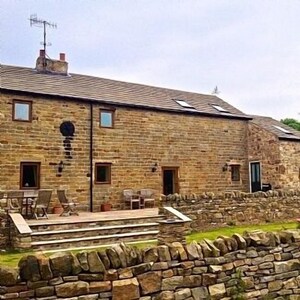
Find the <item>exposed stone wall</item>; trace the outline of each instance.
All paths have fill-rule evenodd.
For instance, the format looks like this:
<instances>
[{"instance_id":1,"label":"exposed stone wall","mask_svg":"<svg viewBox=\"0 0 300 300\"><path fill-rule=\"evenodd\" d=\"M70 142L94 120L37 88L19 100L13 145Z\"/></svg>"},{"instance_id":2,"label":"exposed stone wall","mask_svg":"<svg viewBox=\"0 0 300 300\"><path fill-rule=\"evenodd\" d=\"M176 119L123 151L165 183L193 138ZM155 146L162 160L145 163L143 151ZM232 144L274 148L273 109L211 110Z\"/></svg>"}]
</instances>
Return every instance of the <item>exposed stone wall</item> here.
<instances>
[{"instance_id":1,"label":"exposed stone wall","mask_svg":"<svg viewBox=\"0 0 300 300\"><path fill-rule=\"evenodd\" d=\"M257 161L261 163L261 178L263 183L270 183L272 186L272 188L282 188L283 186L280 181L280 151L278 138L273 134L250 122L249 121L248 136L248 149L249 162L253 161L253 163Z\"/></svg>"},{"instance_id":2,"label":"exposed stone wall","mask_svg":"<svg viewBox=\"0 0 300 300\"><path fill-rule=\"evenodd\" d=\"M279 145L281 157L281 165L279 166L280 180L280 185L291 188L296 188L300 189L300 142L286 141L280 141L280 145Z\"/></svg>"},{"instance_id":3,"label":"exposed stone wall","mask_svg":"<svg viewBox=\"0 0 300 300\"><path fill-rule=\"evenodd\" d=\"M258 231L246 233L242 236L238 234L228 237L219 238L214 241L204 240L198 243L194 242L186 246L177 242L141 250L121 244L102 251L81 252L74 255L70 253L56 253L47 258L41 254L24 256L20 261L18 269L12 269L0 266L0 299L64 299L81 300L85 299L128 300L134 299L153 300L175 300L186 299L190 300L209 299L289 299L294 300L300 298L300 239L299 230L281 232L276 234Z\"/></svg>"},{"instance_id":4,"label":"exposed stone wall","mask_svg":"<svg viewBox=\"0 0 300 300\"><path fill-rule=\"evenodd\" d=\"M257 161L261 162L262 183L269 183L276 189L288 188L299 189L300 187L300 142L289 140L279 140L278 137L273 134L250 122L248 132L249 140L249 162L253 161Z\"/></svg>"},{"instance_id":5,"label":"exposed stone wall","mask_svg":"<svg viewBox=\"0 0 300 300\"><path fill-rule=\"evenodd\" d=\"M93 163L100 162L112 163L112 184L94 184L94 208L96 212L106 197L116 208L123 207L122 190L128 188L138 189L145 188L153 188L159 195L162 191L162 167L179 167L179 188L181 193L230 190L234 189L248 191L247 135L247 121L171 113L116 107L115 113L114 128L100 128L99 123L99 109L110 107L93 104L93 128L94 136ZM20 161L41 162L41 188L66 188L70 197L76 198L83 208L89 207L89 148L90 108L88 103L50 99L35 96L33 97L8 94L2 93L1 98L0 109L0 145L1 149L0 164L1 168L0 179L0 189L19 189L20 171ZM33 113L33 122L22 122L12 121L12 105L13 99L32 101ZM75 126L75 134L71 142L71 158L66 158L64 140L59 127L63 121L71 121ZM241 181L231 182L230 171L221 171L225 163L233 160L241 165ZM61 160L66 164L61 174L57 177L58 164ZM150 171L155 163L159 164L156 172ZM54 192L53 203L57 200Z\"/></svg>"},{"instance_id":6,"label":"exposed stone wall","mask_svg":"<svg viewBox=\"0 0 300 300\"><path fill-rule=\"evenodd\" d=\"M17 96L2 94L0 107L2 116L0 119L0 145L1 149L0 162L1 169L0 176L0 190L20 189L20 162L40 162L41 165L40 188L45 189L53 189L54 191L52 198L53 203L57 201L55 190L59 188L66 188L70 197L76 198L79 203L86 204L89 195L88 190L88 179L87 177L89 161L88 150L89 146L88 127L89 110L87 106L80 103L45 99L38 97L31 97ZM14 99L32 101L32 122L22 122L12 121L12 104ZM65 121L71 121L75 126L75 133L71 145L72 148L71 153L72 158L67 159L65 154L64 141L65 137L60 133L60 124ZM59 177L57 165L60 161L64 161L65 167Z\"/></svg>"},{"instance_id":7,"label":"exposed stone wall","mask_svg":"<svg viewBox=\"0 0 300 300\"><path fill-rule=\"evenodd\" d=\"M94 127L95 139L94 162L112 162L112 185L95 185L95 191L97 198L106 193L110 194L114 198L120 198L121 191L126 188L138 189L148 187L160 193L162 192L162 167L179 167L179 188L182 193L210 191L220 191L228 189L248 190L247 148L247 125L245 121L218 119L216 124L216 119L205 117L130 109L116 109L115 116L115 129ZM241 182L231 182L230 172L223 172L222 168L227 161L233 159L241 164ZM154 172L150 171L154 163L158 163L158 170ZM99 111L96 107L94 119L98 119Z\"/></svg>"},{"instance_id":8,"label":"exposed stone wall","mask_svg":"<svg viewBox=\"0 0 300 300\"><path fill-rule=\"evenodd\" d=\"M1 207L0 210L0 249L7 249L9 241L8 238L8 230L9 232L7 220L7 215L5 211L1 210Z\"/></svg>"},{"instance_id":9,"label":"exposed stone wall","mask_svg":"<svg viewBox=\"0 0 300 300\"><path fill-rule=\"evenodd\" d=\"M293 190L287 191L279 190L274 191L250 193L236 192L229 192L217 194L211 193L182 195L176 194L161 198L160 206L172 206L193 220L190 225L192 230L196 231L236 224L259 224L267 222L276 222L294 220L300 216L300 190Z\"/></svg>"}]
</instances>

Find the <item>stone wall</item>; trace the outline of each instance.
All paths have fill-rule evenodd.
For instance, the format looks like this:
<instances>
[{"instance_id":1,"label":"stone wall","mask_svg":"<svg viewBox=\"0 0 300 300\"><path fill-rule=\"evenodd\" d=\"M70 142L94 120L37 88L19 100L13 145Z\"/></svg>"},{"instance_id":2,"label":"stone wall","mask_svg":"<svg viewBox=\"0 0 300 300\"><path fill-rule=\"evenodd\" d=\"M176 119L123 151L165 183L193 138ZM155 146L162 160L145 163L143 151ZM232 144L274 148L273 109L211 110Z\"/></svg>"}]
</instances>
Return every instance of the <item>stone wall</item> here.
<instances>
[{"instance_id":1,"label":"stone wall","mask_svg":"<svg viewBox=\"0 0 300 300\"><path fill-rule=\"evenodd\" d=\"M236 224L259 224L267 222L285 222L289 220L293 221L300 216L300 190L291 190L287 191L280 190L276 191L249 193L245 193L237 191L216 194L212 193L181 195L177 194L161 197L160 206L171 206L181 212L185 215L192 219L190 226L193 231L199 231Z\"/></svg>"},{"instance_id":2,"label":"stone wall","mask_svg":"<svg viewBox=\"0 0 300 300\"><path fill-rule=\"evenodd\" d=\"M78 202L86 206L89 195L87 174L88 172L89 160L88 151L89 147L88 126L89 111L88 107L79 102L60 101L38 97L28 97L16 95L8 95L3 93L1 96L0 137L0 145L1 149L0 162L1 171L0 176L0 190L20 189L20 162L40 162L40 188L45 189L53 189L52 204L58 201L56 195L55 190L59 188L67 188L69 197L76 198ZM22 122L12 121L12 104L14 99L32 101L32 122ZM65 138L60 131L60 124L65 121L71 121L75 127L75 133L71 142L69 153L66 153L64 143ZM61 174L58 173L58 162L63 161L65 166Z\"/></svg>"},{"instance_id":3,"label":"stone wall","mask_svg":"<svg viewBox=\"0 0 300 300\"><path fill-rule=\"evenodd\" d=\"M296 188L300 189L300 142L292 141L280 141L280 151L281 165L279 166L280 180L280 185L291 188Z\"/></svg>"},{"instance_id":4,"label":"stone wall","mask_svg":"<svg viewBox=\"0 0 300 300\"><path fill-rule=\"evenodd\" d=\"M7 249L9 245L9 238L8 233L9 235L9 230L8 225L9 227L7 220L8 218L6 212L4 212L0 207L0 250L3 249Z\"/></svg>"},{"instance_id":5,"label":"stone wall","mask_svg":"<svg viewBox=\"0 0 300 300\"><path fill-rule=\"evenodd\" d=\"M249 121L248 134L248 148L249 162L261 162L261 174L262 182L271 184L274 189L283 187L280 183L279 173L280 174L279 168L280 160L280 153L278 137L273 134L250 122Z\"/></svg>"},{"instance_id":6,"label":"stone wall","mask_svg":"<svg viewBox=\"0 0 300 300\"><path fill-rule=\"evenodd\" d=\"M94 210L98 211L105 198L113 204L114 209L123 207L122 190L128 188L138 189L145 188L152 188L159 194L163 192L162 175L162 167L177 167L179 175L179 191L183 193L230 190L235 189L248 191L247 135L247 121L222 118L214 118L203 116L166 112L93 104L93 130L94 134L93 163L112 163L111 184L94 184ZM15 95L2 93L0 108L0 145L1 149L0 164L1 168L0 179L0 190L19 189L20 173L20 162L41 162L41 188L66 188L69 196L76 199L82 208L89 208L89 199L90 175L94 178L94 174L90 174L89 153L90 103L36 96ZM14 99L32 101L32 122L22 122L12 121L12 104ZM71 149L67 149L68 155L64 144L64 138L60 132L60 124L65 121L71 121L75 126L75 133L71 143ZM114 128L100 128L99 123L100 108L115 109ZM241 180L232 182L230 171L222 171L224 164L233 161L241 165ZM64 169L58 175L58 165L60 161L64 161ZM155 163L159 164L156 172L152 172L152 168ZM52 205L57 201L55 191L52 198Z\"/></svg>"},{"instance_id":7,"label":"stone wall","mask_svg":"<svg viewBox=\"0 0 300 300\"><path fill-rule=\"evenodd\" d=\"M261 163L261 177L263 183L270 183L274 189L291 188L300 188L300 142L291 140L281 140L273 134L250 122L248 130L249 152L249 162L253 161L257 161Z\"/></svg>"},{"instance_id":8,"label":"stone wall","mask_svg":"<svg viewBox=\"0 0 300 300\"><path fill-rule=\"evenodd\" d=\"M190 300L209 299L288 299L295 300L300 298L300 236L298 230L275 233L267 233L260 231L249 232L242 235L236 234L231 237L221 237L214 241L204 240L198 243L194 242L185 246L178 242L140 250L123 244L117 245L102 251L80 252L75 255L70 253L56 253L48 257L41 254L29 255L22 258L19 263L19 268L13 269L0 266L0 299L70 299L75 300L98 299L129 300L133 299L154 300L177 300L186 299Z\"/></svg>"}]
</instances>

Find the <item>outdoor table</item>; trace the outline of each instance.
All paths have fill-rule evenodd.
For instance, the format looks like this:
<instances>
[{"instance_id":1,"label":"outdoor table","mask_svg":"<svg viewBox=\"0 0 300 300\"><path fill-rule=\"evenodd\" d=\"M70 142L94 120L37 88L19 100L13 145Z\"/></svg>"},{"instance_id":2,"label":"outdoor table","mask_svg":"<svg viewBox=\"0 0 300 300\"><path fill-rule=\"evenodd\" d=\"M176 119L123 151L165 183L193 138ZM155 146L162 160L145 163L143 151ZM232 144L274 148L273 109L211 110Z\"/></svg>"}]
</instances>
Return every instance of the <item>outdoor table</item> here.
<instances>
[{"instance_id":1,"label":"outdoor table","mask_svg":"<svg viewBox=\"0 0 300 300\"><path fill-rule=\"evenodd\" d=\"M17 199L20 206L20 212L23 216L27 218L31 217L31 212L30 207L33 202L37 199L37 195L35 194L31 194L33 195L15 196L12 198L6 198L8 211L10 208L13 209L15 208L10 204L10 200ZM25 209L25 213L23 215L23 208Z\"/></svg>"},{"instance_id":2,"label":"outdoor table","mask_svg":"<svg viewBox=\"0 0 300 300\"><path fill-rule=\"evenodd\" d=\"M25 196L21 198L23 198L21 212L22 215L27 218L30 217L31 217L31 209L29 209L32 203L37 199L37 195L33 195L29 196ZM25 210L25 214L22 214L23 208L24 206ZM29 213L30 210L30 215Z\"/></svg>"}]
</instances>

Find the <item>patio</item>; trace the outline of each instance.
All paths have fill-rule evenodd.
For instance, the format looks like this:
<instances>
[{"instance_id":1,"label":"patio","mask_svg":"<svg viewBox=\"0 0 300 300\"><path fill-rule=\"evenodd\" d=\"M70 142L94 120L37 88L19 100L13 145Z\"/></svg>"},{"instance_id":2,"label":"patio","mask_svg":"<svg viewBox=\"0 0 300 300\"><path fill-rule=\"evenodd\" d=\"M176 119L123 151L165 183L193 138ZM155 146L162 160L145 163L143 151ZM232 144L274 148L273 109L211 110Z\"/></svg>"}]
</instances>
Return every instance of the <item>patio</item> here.
<instances>
[{"instance_id":1,"label":"patio","mask_svg":"<svg viewBox=\"0 0 300 300\"><path fill-rule=\"evenodd\" d=\"M158 231L158 222L164 218L158 214L158 208L144 208L146 209L116 211L98 212L93 213L89 212L79 212L79 216L73 215L65 217L57 214L49 214L47 219L23 219L20 214L12 214L11 217L17 229L12 236L12 243L17 243L21 249L24 245L27 249L38 250L71 249L84 249L97 247L122 242L128 242L156 240Z\"/></svg>"}]
</instances>

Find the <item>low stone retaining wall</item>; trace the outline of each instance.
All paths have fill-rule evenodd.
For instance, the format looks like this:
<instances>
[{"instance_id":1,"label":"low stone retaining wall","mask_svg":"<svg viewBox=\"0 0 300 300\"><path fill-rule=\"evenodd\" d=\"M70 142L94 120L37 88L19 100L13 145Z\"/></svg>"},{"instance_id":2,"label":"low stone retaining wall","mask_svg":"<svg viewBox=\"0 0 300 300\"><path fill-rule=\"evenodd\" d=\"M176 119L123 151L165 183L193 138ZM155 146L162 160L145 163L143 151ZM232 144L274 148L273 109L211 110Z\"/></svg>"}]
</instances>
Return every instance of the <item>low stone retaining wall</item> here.
<instances>
[{"instance_id":1,"label":"low stone retaining wall","mask_svg":"<svg viewBox=\"0 0 300 300\"><path fill-rule=\"evenodd\" d=\"M300 299L300 234L298 230L281 232L277 234L258 231L243 234L243 236L236 234L231 237L221 237L214 241L204 240L199 243L194 242L185 246L178 242L140 250L121 244L102 251L81 252L74 255L70 253L57 253L47 257L41 254L25 256L19 261L19 268L13 269L0 266L0 299L38 299L42 300L63 299L82 300L103 299L123 300L140 299L144 300L219 299L289 299L293 300Z\"/></svg>"},{"instance_id":2,"label":"low stone retaining wall","mask_svg":"<svg viewBox=\"0 0 300 300\"><path fill-rule=\"evenodd\" d=\"M7 249L9 246L9 226L7 213L0 209L0 249Z\"/></svg>"},{"instance_id":3,"label":"low stone retaining wall","mask_svg":"<svg viewBox=\"0 0 300 300\"><path fill-rule=\"evenodd\" d=\"M199 195L194 194L186 195L175 194L161 197L160 206L171 206L192 219L190 226L192 230L197 231L237 224L259 224L267 222L276 222L294 220L300 217L300 190L292 190L288 191L278 190L276 191L261 192L251 193L245 193L237 191L220 193L221 194L207 193Z\"/></svg>"}]
</instances>

